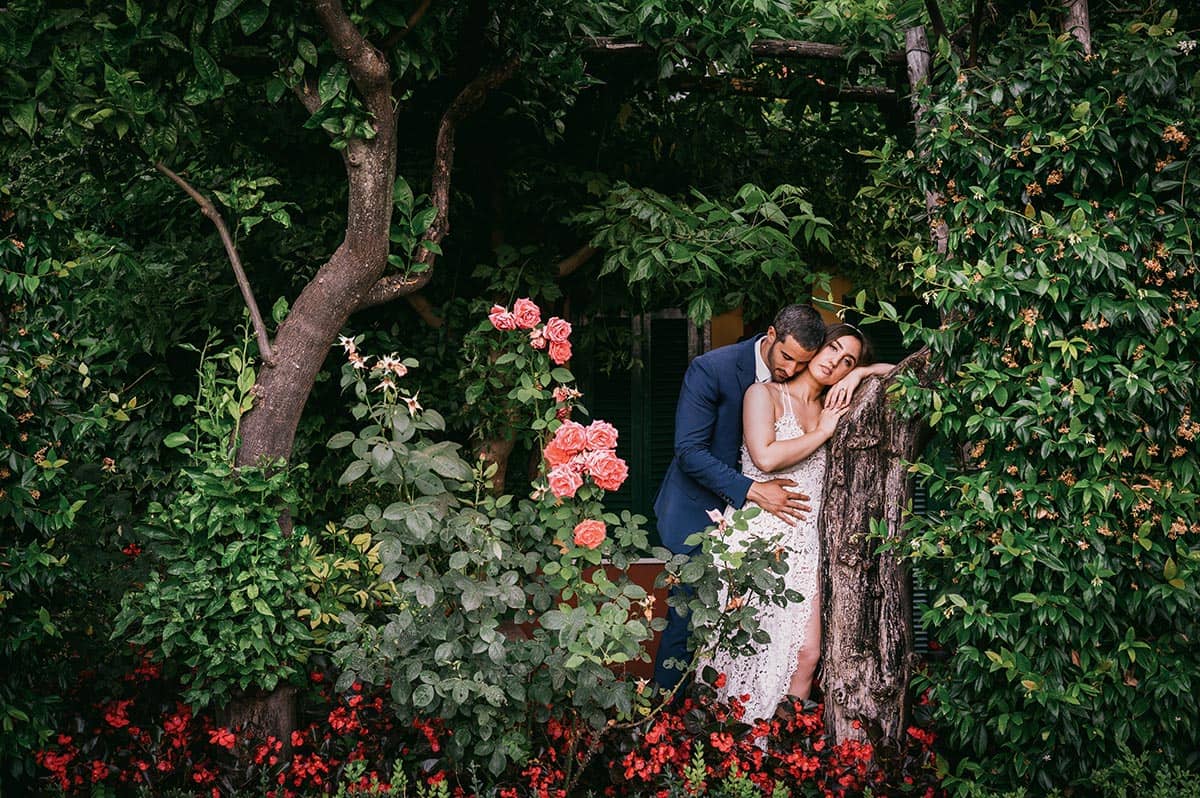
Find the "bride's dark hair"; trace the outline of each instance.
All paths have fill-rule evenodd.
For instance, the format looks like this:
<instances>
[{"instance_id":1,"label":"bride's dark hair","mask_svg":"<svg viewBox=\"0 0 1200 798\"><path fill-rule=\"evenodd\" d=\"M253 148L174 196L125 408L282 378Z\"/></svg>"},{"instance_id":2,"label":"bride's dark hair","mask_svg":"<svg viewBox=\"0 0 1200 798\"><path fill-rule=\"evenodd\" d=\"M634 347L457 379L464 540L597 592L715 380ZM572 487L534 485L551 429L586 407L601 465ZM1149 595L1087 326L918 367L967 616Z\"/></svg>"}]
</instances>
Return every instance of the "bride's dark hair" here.
<instances>
[{"instance_id":1,"label":"bride's dark hair","mask_svg":"<svg viewBox=\"0 0 1200 798\"><path fill-rule=\"evenodd\" d=\"M873 351L870 342L862 332L852 324L844 323L837 323L827 327L822 347L828 345L839 338L850 336L859 340L861 345L861 352L857 361L858 366L873 364Z\"/></svg>"}]
</instances>

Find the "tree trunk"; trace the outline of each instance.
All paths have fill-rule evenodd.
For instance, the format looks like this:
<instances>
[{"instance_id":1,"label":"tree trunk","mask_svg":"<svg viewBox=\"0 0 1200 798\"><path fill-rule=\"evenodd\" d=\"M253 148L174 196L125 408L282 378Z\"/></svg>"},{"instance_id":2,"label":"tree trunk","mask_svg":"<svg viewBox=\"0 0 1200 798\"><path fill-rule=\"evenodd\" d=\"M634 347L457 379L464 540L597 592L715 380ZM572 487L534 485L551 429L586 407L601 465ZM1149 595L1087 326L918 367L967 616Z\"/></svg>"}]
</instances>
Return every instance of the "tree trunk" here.
<instances>
[{"instance_id":1,"label":"tree trunk","mask_svg":"<svg viewBox=\"0 0 1200 798\"><path fill-rule=\"evenodd\" d=\"M869 740L878 746L894 747L902 742L909 714L908 684L913 663L911 593L908 569L895 553L875 554L882 541L871 537L873 524L883 526L886 541L897 541L913 494L906 465L918 455L928 432L924 421L899 418L887 401L885 381L874 377L863 384L850 412L843 418L829 446L829 458L821 520L823 607L822 661L826 727L839 742L846 739ZM923 351L907 359L900 367L925 372L927 357Z\"/></svg>"}]
</instances>

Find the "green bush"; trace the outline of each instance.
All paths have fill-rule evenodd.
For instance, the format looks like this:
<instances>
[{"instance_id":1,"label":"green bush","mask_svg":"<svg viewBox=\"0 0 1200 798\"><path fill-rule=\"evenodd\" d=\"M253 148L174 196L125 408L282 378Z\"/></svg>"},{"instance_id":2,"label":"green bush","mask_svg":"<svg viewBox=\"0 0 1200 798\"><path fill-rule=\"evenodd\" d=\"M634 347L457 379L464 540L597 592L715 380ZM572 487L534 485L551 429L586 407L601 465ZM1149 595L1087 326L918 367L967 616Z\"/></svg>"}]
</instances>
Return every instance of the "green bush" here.
<instances>
[{"instance_id":1,"label":"green bush","mask_svg":"<svg viewBox=\"0 0 1200 798\"><path fill-rule=\"evenodd\" d=\"M303 675L303 665L313 647L313 635L299 610L320 614L319 606L303 591L310 578L311 544L305 557L305 530L301 527L286 535L279 518L301 501L295 478L304 467L291 469L272 463L234 468L233 455L241 416L251 408L254 375L245 340L240 350L202 356L200 387L195 398L176 396L176 405L194 404L195 421L191 431L170 433L164 443L189 451L191 463L178 472L171 501L150 503L141 533L149 548L150 573L124 595L112 636L147 647L153 659L179 667L184 700L195 707L222 706L238 695L267 691Z\"/></svg>"},{"instance_id":2,"label":"green bush","mask_svg":"<svg viewBox=\"0 0 1200 798\"><path fill-rule=\"evenodd\" d=\"M1041 791L1084 782L1126 745L1154 769L1193 762L1200 747L1200 530L1198 508L1200 385L1194 363L1200 347L1200 282L1195 247L1200 178L1194 147L1200 78L1171 12L1160 18L1097 30L1092 58L1044 17L1021 16L978 68L966 69L946 47L923 101L929 105L920 158L892 162L884 172L940 197L935 216L949 226L949 254L938 254L923 242L912 250L915 285L943 313L943 327L919 332L943 380L930 389L908 383L901 393L929 416L941 443L914 469L928 485L934 513L910 524L909 553L935 597L924 619L950 656L916 680L930 691L951 747L961 756L956 775L1002 788L1024 786Z\"/></svg>"}]
</instances>

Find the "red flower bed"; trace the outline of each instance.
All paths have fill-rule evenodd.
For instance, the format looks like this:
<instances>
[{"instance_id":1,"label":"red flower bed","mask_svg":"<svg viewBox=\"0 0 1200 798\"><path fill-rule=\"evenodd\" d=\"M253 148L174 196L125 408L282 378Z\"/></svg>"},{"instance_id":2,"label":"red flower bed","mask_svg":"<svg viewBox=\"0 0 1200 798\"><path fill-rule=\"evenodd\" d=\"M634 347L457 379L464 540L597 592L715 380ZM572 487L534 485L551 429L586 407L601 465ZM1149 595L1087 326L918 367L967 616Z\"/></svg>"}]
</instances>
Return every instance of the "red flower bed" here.
<instances>
[{"instance_id":1,"label":"red flower bed","mask_svg":"<svg viewBox=\"0 0 1200 798\"><path fill-rule=\"evenodd\" d=\"M36 758L50 783L69 795L88 794L99 784L122 794L140 786L156 792L171 789L212 798L237 793L279 798L331 794L343 785L346 793L386 793L418 779L428 787L442 784L447 794L463 798L471 794L463 784L455 784L455 767L441 756L448 731L440 720L418 721L399 729L387 705L386 693L370 692L357 683L344 693L333 693L328 675L315 670L301 702L305 724L286 740L256 738L172 699L178 689L145 660L115 682L119 694L90 703ZM553 719L547 723L541 752L492 784L500 798L565 798L584 786L612 797L664 795L679 787L696 796L720 780L742 779L765 797L782 788L794 795L845 796L863 793L937 795L932 732L913 726L905 750L880 753L868 744L849 740L833 745L825 735L820 704L797 705L791 719L743 723L740 703L724 706L704 694L637 724L612 724L599 734L582 724Z\"/></svg>"}]
</instances>

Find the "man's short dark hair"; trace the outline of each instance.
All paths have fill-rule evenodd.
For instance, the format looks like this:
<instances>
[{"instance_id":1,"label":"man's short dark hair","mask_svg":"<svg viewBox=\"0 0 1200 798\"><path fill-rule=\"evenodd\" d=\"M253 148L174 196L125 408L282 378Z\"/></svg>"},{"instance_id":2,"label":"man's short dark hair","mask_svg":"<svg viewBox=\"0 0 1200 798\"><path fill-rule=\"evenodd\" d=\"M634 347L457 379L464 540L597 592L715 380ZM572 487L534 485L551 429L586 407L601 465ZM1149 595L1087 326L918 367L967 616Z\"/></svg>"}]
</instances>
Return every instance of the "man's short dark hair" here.
<instances>
[{"instance_id":1,"label":"man's short dark hair","mask_svg":"<svg viewBox=\"0 0 1200 798\"><path fill-rule=\"evenodd\" d=\"M794 304L785 307L778 312L772 324L778 340L783 340L789 337L793 338L799 345L808 350L818 350L824 342L826 325L817 310L809 305Z\"/></svg>"}]
</instances>

